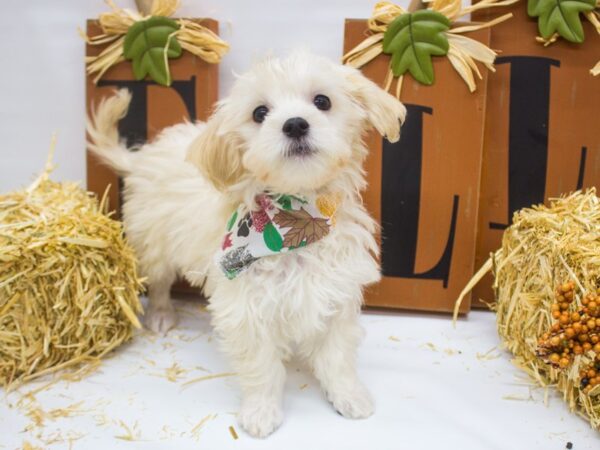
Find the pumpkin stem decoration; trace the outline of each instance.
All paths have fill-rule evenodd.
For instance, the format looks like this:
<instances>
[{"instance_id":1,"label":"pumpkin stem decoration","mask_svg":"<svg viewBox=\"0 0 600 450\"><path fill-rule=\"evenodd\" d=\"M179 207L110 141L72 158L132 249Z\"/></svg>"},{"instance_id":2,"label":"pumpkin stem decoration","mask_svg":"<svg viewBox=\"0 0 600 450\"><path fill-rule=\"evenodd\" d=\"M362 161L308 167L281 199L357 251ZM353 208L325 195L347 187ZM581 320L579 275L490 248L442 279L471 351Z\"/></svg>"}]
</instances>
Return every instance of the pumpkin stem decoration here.
<instances>
[{"instance_id":1,"label":"pumpkin stem decoration","mask_svg":"<svg viewBox=\"0 0 600 450\"><path fill-rule=\"evenodd\" d=\"M580 44L584 42L585 38L581 16L582 13L594 27L599 35L600 33L600 0L528 0L527 9L529 17L538 18L538 28L540 36L536 37L537 41L547 46L551 45L561 37L566 40L573 43ZM600 75L600 60L589 72L594 76Z\"/></svg>"},{"instance_id":2,"label":"pumpkin stem decoration","mask_svg":"<svg viewBox=\"0 0 600 450\"><path fill-rule=\"evenodd\" d=\"M229 45L209 29L193 21L186 19L173 19L169 18L178 8L180 0L153 0L149 15L117 7L113 0L105 0L112 11L100 14L98 21L103 33L90 38L80 29L80 33L89 45L109 45L97 56L86 57L86 70L89 75L95 75L94 84L98 81L109 68L125 60L132 60L133 71L136 79L140 80L148 76L161 85L169 86L171 82L168 59L179 57L184 49L211 64L219 63L222 57L229 49Z\"/></svg>"},{"instance_id":3,"label":"pumpkin stem decoration","mask_svg":"<svg viewBox=\"0 0 600 450\"><path fill-rule=\"evenodd\" d=\"M423 84L430 85L434 83L435 79L432 61L433 56L446 56L472 92L476 90L476 77L481 79L482 75L476 63L477 60L490 70L495 71L493 64L496 56L495 52L485 45L462 34L493 26L510 18L512 14L508 13L488 22L478 23L461 23L457 21L460 17L482 9L513 4L519 0L483 0L474 5L463 8L460 0L424 0L425 9L407 10L386 0L375 5L372 16L367 20L370 35L342 58L344 63L357 68L362 67L382 53L391 55L390 67L384 83L386 90L390 90L394 78L397 78L396 97L400 96L403 76L408 72L414 79ZM408 9L419 7L418 2Z\"/></svg>"}]
</instances>

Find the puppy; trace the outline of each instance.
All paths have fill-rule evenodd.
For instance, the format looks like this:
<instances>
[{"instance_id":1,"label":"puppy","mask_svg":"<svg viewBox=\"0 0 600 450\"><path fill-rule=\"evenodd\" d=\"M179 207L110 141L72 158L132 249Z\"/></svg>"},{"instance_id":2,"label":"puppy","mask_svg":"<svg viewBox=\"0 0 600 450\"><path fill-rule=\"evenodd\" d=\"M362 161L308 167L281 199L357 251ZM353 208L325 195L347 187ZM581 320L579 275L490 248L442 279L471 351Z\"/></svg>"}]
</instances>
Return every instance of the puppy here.
<instances>
[{"instance_id":1,"label":"puppy","mask_svg":"<svg viewBox=\"0 0 600 450\"><path fill-rule=\"evenodd\" d=\"M406 112L404 105L355 70L302 51L283 59L267 59L237 79L229 96L220 102L207 124L182 124L165 130L155 141L132 153L119 142L115 124L126 112L130 95L123 90L101 104L88 127L91 150L125 178L123 218L128 239L137 252L142 274L148 278L149 304L144 322L155 332L165 332L177 322L168 291L177 274L186 277L192 284L204 286L217 335L240 379L243 400L237 419L251 436L266 437L282 423L282 397L285 375L284 364L294 353L308 362L331 404L342 416L359 419L372 415L375 403L357 375L355 358L362 335L359 317L364 287L380 280L375 238L376 224L364 208L360 193L367 186L362 165L368 151L361 139L371 126L390 141L396 141Z\"/></svg>"}]
</instances>

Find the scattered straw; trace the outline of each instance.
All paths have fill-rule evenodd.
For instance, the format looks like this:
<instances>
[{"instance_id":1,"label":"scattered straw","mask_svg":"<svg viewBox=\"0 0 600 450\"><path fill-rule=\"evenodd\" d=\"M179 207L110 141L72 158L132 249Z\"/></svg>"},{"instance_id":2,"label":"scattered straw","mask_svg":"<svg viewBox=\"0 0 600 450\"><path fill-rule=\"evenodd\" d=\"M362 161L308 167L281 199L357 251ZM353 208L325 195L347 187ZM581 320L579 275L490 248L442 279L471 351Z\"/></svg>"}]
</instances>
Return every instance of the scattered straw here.
<instances>
[{"instance_id":1,"label":"scattered straw","mask_svg":"<svg viewBox=\"0 0 600 450\"><path fill-rule=\"evenodd\" d=\"M493 347L483 354L478 352L476 354L476 358L479 360L491 360L499 358L501 356L497 353L493 353L497 348L498 347Z\"/></svg>"},{"instance_id":2,"label":"scattered straw","mask_svg":"<svg viewBox=\"0 0 600 450\"><path fill-rule=\"evenodd\" d=\"M234 440L240 439L234 427L233 426L229 426L229 431Z\"/></svg>"},{"instance_id":3,"label":"scattered straw","mask_svg":"<svg viewBox=\"0 0 600 450\"><path fill-rule=\"evenodd\" d=\"M184 387L198 382L205 381L218 378L228 377L237 375L237 373L233 373L229 372L230 373L221 373L208 375L192 379L182 384Z\"/></svg>"},{"instance_id":4,"label":"scattered straw","mask_svg":"<svg viewBox=\"0 0 600 450\"><path fill-rule=\"evenodd\" d=\"M449 356L453 356L457 354L461 354L463 353L459 350L456 350L451 348L447 348L443 350L444 353Z\"/></svg>"},{"instance_id":5,"label":"scattered straw","mask_svg":"<svg viewBox=\"0 0 600 450\"><path fill-rule=\"evenodd\" d=\"M79 364L93 368L101 357L129 339L132 333L132 326L140 327L136 314L141 311L138 295L141 285L136 273L136 262L133 252L124 240L121 225L104 213L104 200L99 204L96 198L73 183L58 183L48 180L52 167L50 156L44 172L28 189L0 195L0 383L6 387ZM87 373L85 368L70 374L75 377Z\"/></svg>"},{"instance_id":6,"label":"scattered straw","mask_svg":"<svg viewBox=\"0 0 600 450\"><path fill-rule=\"evenodd\" d=\"M121 440L130 441L135 441L140 440L141 436L141 432L139 430L139 426L137 420L132 427L128 426L126 423L119 419L117 423L125 432L124 434L117 435L114 437Z\"/></svg>"},{"instance_id":7,"label":"scattered straw","mask_svg":"<svg viewBox=\"0 0 600 450\"><path fill-rule=\"evenodd\" d=\"M533 401L533 397L531 395L527 396L518 395L514 395L510 394L512 395L506 395L502 397L503 400L520 401Z\"/></svg>"},{"instance_id":8,"label":"scattered straw","mask_svg":"<svg viewBox=\"0 0 600 450\"><path fill-rule=\"evenodd\" d=\"M436 346L432 343L430 342L424 343L422 347L425 347L435 352L439 351L438 350Z\"/></svg>"},{"instance_id":9,"label":"scattered straw","mask_svg":"<svg viewBox=\"0 0 600 450\"><path fill-rule=\"evenodd\" d=\"M190 433L197 441L198 439L201 431L204 426L208 421L213 420L217 417L217 414L209 414L204 417L191 429Z\"/></svg>"},{"instance_id":10,"label":"scattered straw","mask_svg":"<svg viewBox=\"0 0 600 450\"><path fill-rule=\"evenodd\" d=\"M584 192L576 192L561 199L551 199L549 208L542 205L521 210L515 214L512 225L505 231L501 249L496 252L485 266L491 268L495 276L494 288L496 296L497 329L505 345L515 356L513 363L522 369L540 386L553 386L561 392L570 409L585 417L594 429L600 429L600 384L586 394L580 391L579 367L584 367L595 355L593 351L575 356L573 364L565 370L552 367L536 355L539 337L552 326L551 306L555 298L555 287L572 279L577 286L574 303L574 308L581 308L582 293L595 292L600 285L600 201L594 188ZM480 280L487 271L480 271L474 278ZM461 304L457 301L455 313Z\"/></svg>"},{"instance_id":11,"label":"scattered straw","mask_svg":"<svg viewBox=\"0 0 600 450\"><path fill-rule=\"evenodd\" d=\"M155 373L150 375L161 377L166 379L171 382L176 382L183 378L183 376L189 372L190 370L183 368L179 364L175 362L172 366L165 368L163 373Z\"/></svg>"}]
</instances>

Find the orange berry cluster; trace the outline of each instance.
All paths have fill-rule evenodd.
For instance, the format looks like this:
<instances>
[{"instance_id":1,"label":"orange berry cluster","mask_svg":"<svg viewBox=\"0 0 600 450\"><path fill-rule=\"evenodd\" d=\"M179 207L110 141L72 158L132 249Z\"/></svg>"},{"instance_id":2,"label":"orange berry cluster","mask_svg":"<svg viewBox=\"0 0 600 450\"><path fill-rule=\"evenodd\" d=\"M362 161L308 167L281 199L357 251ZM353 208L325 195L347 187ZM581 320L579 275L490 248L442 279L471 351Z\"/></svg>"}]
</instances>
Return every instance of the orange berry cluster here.
<instances>
[{"instance_id":1,"label":"orange berry cluster","mask_svg":"<svg viewBox=\"0 0 600 450\"><path fill-rule=\"evenodd\" d=\"M597 354L594 360L585 368L580 371L580 387L586 395L593 388L600 383L600 354Z\"/></svg>"},{"instance_id":2,"label":"orange berry cluster","mask_svg":"<svg viewBox=\"0 0 600 450\"><path fill-rule=\"evenodd\" d=\"M542 358L555 367L563 369L569 367L576 355L581 355L593 350L597 358L589 366L580 373L582 389L589 391L594 386L600 383L600 291L588 294L581 300L581 309L575 301L575 283L571 281L559 286L556 290L556 299L551 308L552 317L556 320L551 327L550 331L543 334L538 342L538 356Z\"/></svg>"}]
</instances>

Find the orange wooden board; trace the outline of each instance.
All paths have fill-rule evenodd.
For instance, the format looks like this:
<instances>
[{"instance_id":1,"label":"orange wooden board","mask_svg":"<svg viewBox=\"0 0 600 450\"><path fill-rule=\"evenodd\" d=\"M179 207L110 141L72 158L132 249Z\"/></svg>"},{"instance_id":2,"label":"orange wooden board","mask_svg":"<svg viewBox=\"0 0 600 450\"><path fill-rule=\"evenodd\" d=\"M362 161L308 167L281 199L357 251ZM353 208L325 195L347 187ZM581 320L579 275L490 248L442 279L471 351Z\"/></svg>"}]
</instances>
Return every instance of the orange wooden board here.
<instances>
[{"instance_id":1,"label":"orange wooden board","mask_svg":"<svg viewBox=\"0 0 600 450\"><path fill-rule=\"evenodd\" d=\"M150 141L165 127L179 123L185 119L196 120L205 120L209 115L213 105L217 101L218 91L218 65L209 64L185 50L180 58L169 60L170 68L173 84L169 87L161 86L149 80L135 81L130 61L121 62L109 69L103 76L97 85L93 83L93 77L86 76L86 112L90 113L93 105L97 105L103 97L110 96L118 87L128 87L134 94L129 114L121 123L120 130L122 134L134 133L133 141L140 144L144 137ZM111 187L109 198L110 208L116 210L116 217L120 217L119 179L112 170L99 163L94 155L87 151L87 177L88 189L101 196L109 183ZM90 37L101 33L96 20L88 20L87 32ZM198 19L197 22L218 33L218 22L210 19ZM86 45L86 56L98 55L104 47ZM143 125L133 119L133 115L142 116ZM140 127L145 127L145 133L140 131Z\"/></svg>"},{"instance_id":2,"label":"orange wooden board","mask_svg":"<svg viewBox=\"0 0 600 450\"><path fill-rule=\"evenodd\" d=\"M473 273L474 261L486 91L487 72L483 69L476 93L470 93L467 86L445 57L433 58L436 81L430 87L415 82L410 75L405 75L401 99L409 110L399 144L387 144L374 131L365 138L371 152L366 162L369 186L363 196L368 210L382 226L382 261L383 281L366 291L366 306L450 312L460 292ZM366 21L349 19L345 25L344 51L348 51L364 39L367 28ZM362 68L363 74L382 86L389 64L389 56L381 55ZM489 30L482 30L468 35L486 44L489 40ZM471 299L466 299L462 306L462 312L468 311Z\"/></svg>"},{"instance_id":3,"label":"orange wooden board","mask_svg":"<svg viewBox=\"0 0 600 450\"><path fill-rule=\"evenodd\" d=\"M165 87L148 80L135 81L130 61L121 62L109 69L100 80L98 84L94 84L92 77L86 75L86 110L89 115L92 107L121 87L129 88L132 93L132 102L127 116L121 120L119 127L121 135L127 139L129 143L142 143L146 140L151 140L164 128L181 122L186 119L194 121L207 119L218 96L218 65L207 63L185 50L180 58L168 60L173 81L171 87ZM115 211L115 217L120 219L121 201L121 183L119 177L109 168L99 162L95 156L87 151L87 188L101 197L110 184L109 207ZM211 19L192 19L216 33L218 32L218 22ZM93 37L101 32L96 20L87 20L87 34ZM86 56L98 55L104 47L86 45ZM197 292L185 284L178 283L175 290L187 292Z\"/></svg>"},{"instance_id":4,"label":"orange wooden board","mask_svg":"<svg viewBox=\"0 0 600 450\"><path fill-rule=\"evenodd\" d=\"M561 39L547 48L534 40L538 34L537 21L527 16L525 2L520 2L508 8L502 8L502 12L513 12L514 18L491 28L491 48L502 50L495 64L497 72L489 75L484 146L476 260L476 268L480 267L494 250L500 247L504 228L509 222L515 209L529 206L577 189L600 185L600 134L598 127L600 112L600 77L592 77L589 71L600 58L600 37L588 21L584 19L585 42L581 45L572 44ZM490 274L474 290L474 298L492 301L494 297L491 287L492 279ZM495 9L476 14L475 19L485 21L497 16L500 9ZM477 306L486 306L477 301Z\"/></svg>"}]
</instances>

